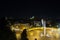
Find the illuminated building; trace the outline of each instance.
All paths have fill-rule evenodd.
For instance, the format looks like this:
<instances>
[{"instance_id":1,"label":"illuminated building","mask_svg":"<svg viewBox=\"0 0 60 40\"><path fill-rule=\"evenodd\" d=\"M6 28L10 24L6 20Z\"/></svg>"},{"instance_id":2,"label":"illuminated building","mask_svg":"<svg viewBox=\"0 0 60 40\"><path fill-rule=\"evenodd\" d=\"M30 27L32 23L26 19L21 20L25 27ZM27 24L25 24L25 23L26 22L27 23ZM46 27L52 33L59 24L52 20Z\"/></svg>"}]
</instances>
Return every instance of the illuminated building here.
<instances>
[{"instance_id":1,"label":"illuminated building","mask_svg":"<svg viewBox=\"0 0 60 40\"><path fill-rule=\"evenodd\" d=\"M60 36L60 33L58 32L60 32L58 28L56 28L52 27L50 23L48 21L49 26L48 24L48 27L46 27L46 21L44 20L40 20L42 21L34 21L30 22L32 23L30 26L30 23L20 23L12 25L11 26L11 30L14 31L15 31L17 40L20 40L21 38L21 34L25 28L27 31L28 32L26 32L28 40L59 40Z\"/></svg>"},{"instance_id":2,"label":"illuminated building","mask_svg":"<svg viewBox=\"0 0 60 40\"><path fill-rule=\"evenodd\" d=\"M22 33L24 29L28 29L29 27L29 23L21 24L23 23L18 23L16 24L10 26L12 27L10 27L13 32L15 32L17 40L20 40L21 38L21 33Z\"/></svg>"}]
</instances>

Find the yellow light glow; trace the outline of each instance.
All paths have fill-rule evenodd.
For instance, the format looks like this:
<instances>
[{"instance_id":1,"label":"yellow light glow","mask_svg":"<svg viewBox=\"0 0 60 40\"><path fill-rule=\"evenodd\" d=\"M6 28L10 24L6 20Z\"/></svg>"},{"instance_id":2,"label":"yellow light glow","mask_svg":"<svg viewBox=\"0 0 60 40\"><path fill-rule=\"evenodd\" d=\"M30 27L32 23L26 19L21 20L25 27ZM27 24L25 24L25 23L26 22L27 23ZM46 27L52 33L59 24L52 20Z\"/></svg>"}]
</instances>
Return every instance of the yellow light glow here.
<instances>
[{"instance_id":1,"label":"yellow light glow","mask_svg":"<svg viewBox=\"0 0 60 40\"><path fill-rule=\"evenodd\" d=\"M30 34L31 35L33 35L32 31Z\"/></svg>"},{"instance_id":2,"label":"yellow light glow","mask_svg":"<svg viewBox=\"0 0 60 40\"><path fill-rule=\"evenodd\" d=\"M16 36L17 39L21 38L21 34L25 28L26 30L27 28L27 38L30 40L35 40L35 38L39 39L40 40L44 39L45 40L47 38L48 39L47 37L45 38L43 37L44 35L43 31L44 32L43 30L45 29L42 27L36 27L30 28L29 26L22 24L19 26L18 25L14 27L12 24L11 29L12 31L15 30ZM45 36L50 36L51 38L50 37L51 40L55 40L57 38L59 38L60 33L59 35L60 29L55 28L51 28L47 27L49 28L46 27L46 35ZM55 39L52 38L57 37ZM16 32L16 30L17 30L17 31ZM47 34L48 34L49 35L47 35Z\"/></svg>"}]
</instances>

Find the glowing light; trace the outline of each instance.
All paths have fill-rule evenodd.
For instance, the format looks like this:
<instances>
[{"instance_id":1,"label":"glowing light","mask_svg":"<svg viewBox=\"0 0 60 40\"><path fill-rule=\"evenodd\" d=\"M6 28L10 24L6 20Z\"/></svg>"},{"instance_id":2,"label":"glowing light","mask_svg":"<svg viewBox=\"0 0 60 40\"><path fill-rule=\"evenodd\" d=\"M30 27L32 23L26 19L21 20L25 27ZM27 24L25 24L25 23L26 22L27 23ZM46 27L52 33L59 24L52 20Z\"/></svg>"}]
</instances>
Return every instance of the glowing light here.
<instances>
[{"instance_id":1,"label":"glowing light","mask_svg":"<svg viewBox=\"0 0 60 40\"><path fill-rule=\"evenodd\" d=\"M31 35L33 35L32 31L30 34Z\"/></svg>"},{"instance_id":2,"label":"glowing light","mask_svg":"<svg viewBox=\"0 0 60 40\"><path fill-rule=\"evenodd\" d=\"M29 19L34 19L36 17L33 16Z\"/></svg>"}]
</instances>

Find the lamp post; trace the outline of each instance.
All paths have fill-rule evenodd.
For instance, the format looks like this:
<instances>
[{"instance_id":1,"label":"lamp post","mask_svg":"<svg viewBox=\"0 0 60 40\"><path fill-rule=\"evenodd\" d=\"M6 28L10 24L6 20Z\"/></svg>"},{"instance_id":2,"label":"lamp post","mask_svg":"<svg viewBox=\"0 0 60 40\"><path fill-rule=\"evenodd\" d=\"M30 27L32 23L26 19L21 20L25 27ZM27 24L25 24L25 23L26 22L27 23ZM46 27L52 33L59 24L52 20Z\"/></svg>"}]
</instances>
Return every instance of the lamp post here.
<instances>
[{"instance_id":1,"label":"lamp post","mask_svg":"<svg viewBox=\"0 0 60 40\"><path fill-rule=\"evenodd\" d=\"M46 34L46 21L42 19L41 18L42 25L44 28L44 37Z\"/></svg>"}]
</instances>

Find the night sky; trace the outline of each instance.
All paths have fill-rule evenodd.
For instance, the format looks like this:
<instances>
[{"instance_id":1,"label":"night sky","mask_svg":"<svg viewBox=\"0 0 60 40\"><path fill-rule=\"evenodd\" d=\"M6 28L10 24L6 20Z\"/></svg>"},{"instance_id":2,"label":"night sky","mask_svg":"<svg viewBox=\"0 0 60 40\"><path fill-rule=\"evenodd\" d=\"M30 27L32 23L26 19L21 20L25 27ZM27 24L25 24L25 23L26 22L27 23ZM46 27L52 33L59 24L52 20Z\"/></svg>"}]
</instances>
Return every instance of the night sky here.
<instances>
[{"instance_id":1,"label":"night sky","mask_svg":"<svg viewBox=\"0 0 60 40\"><path fill-rule=\"evenodd\" d=\"M48 1L44 0L46 1L41 0L43 1L39 1L33 0L35 1L29 0L31 1L23 0L21 1L2 1L0 4L0 16L3 17L7 17L5 16L10 17L28 17L33 16L42 17L40 16L44 17L48 17L57 18L58 17L59 19L60 15L60 2L55 0L53 1L54 0Z\"/></svg>"}]
</instances>

